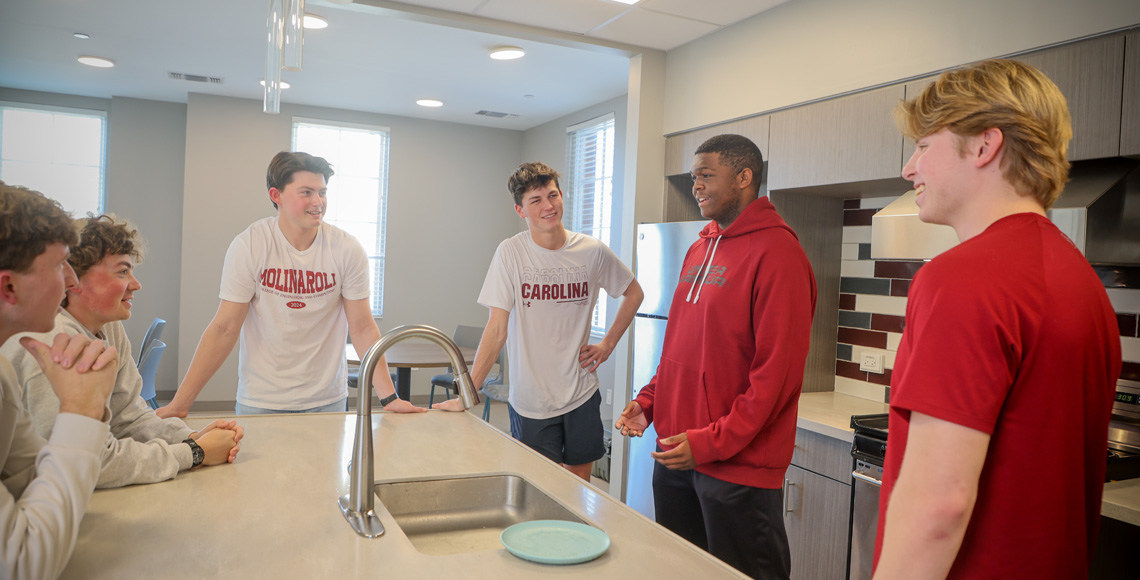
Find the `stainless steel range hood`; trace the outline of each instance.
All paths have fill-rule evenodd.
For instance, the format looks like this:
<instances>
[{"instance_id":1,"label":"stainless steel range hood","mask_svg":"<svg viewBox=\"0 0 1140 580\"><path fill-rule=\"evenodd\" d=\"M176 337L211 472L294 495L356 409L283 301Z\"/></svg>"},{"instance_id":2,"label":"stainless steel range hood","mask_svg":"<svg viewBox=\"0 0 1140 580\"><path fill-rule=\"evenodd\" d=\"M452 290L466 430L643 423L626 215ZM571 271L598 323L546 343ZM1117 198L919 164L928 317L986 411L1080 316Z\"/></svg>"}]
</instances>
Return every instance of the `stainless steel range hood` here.
<instances>
[{"instance_id":1,"label":"stainless steel range hood","mask_svg":"<svg viewBox=\"0 0 1140 580\"><path fill-rule=\"evenodd\" d=\"M1140 161L1123 158L1110 158L1074 163L1070 173L1070 180L1058 201L1048 213L1051 220L1068 235L1091 263L1119 265L1128 264L1140 264L1140 170L1136 170Z\"/></svg>"},{"instance_id":2,"label":"stainless steel range hood","mask_svg":"<svg viewBox=\"0 0 1140 580\"><path fill-rule=\"evenodd\" d=\"M1140 264L1140 168L1140 161L1124 158L1109 158L1074 163L1070 173L1070 179L1058 201L1048 213L1050 219L1073 240L1092 264ZM909 191L875 214L872 219L871 259L929 259L957 244L957 238L952 228L920 222L914 191Z\"/></svg>"}]
</instances>

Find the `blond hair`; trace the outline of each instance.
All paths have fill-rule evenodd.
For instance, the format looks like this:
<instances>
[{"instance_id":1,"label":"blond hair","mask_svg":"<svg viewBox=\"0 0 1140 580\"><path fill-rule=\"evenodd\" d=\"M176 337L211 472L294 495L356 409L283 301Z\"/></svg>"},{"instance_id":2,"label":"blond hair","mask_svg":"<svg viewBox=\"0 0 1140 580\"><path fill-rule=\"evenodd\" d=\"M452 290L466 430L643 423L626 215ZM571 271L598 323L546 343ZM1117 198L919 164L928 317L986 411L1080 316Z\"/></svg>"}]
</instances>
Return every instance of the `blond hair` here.
<instances>
[{"instance_id":1,"label":"blond hair","mask_svg":"<svg viewBox=\"0 0 1140 580\"><path fill-rule=\"evenodd\" d=\"M1070 116L1065 98L1051 80L1034 67L1013 60L988 60L942 74L916 98L899 103L895 110L896 125L907 138L918 139L945 128L961 138L977 136L992 128L998 128L1003 134L1002 175L1019 191L1032 194L1048 210L1059 196L1068 176L1067 145L1072 136Z\"/></svg>"}]
</instances>

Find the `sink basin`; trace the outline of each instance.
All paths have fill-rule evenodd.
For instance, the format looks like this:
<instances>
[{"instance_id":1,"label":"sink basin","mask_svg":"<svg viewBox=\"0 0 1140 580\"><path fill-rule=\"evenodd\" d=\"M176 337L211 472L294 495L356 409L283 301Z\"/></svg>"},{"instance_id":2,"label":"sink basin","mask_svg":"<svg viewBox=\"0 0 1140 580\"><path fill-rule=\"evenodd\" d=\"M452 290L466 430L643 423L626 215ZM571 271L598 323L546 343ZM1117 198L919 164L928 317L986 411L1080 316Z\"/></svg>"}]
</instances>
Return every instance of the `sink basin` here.
<instances>
[{"instance_id":1,"label":"sink basin","mask_svg":"<svg viewBox=\"0 0 1140 580\"><path fill-rule=\"evenodd\" d=\"M520 476L507 474L409 481L380 482L375 485L376 497L392 515L398 525L417 550L424 554L441 555L502 549L499 534L509 526L524 521L548 519L587 523L544 492Z\"/></svg>"}]
</instances>

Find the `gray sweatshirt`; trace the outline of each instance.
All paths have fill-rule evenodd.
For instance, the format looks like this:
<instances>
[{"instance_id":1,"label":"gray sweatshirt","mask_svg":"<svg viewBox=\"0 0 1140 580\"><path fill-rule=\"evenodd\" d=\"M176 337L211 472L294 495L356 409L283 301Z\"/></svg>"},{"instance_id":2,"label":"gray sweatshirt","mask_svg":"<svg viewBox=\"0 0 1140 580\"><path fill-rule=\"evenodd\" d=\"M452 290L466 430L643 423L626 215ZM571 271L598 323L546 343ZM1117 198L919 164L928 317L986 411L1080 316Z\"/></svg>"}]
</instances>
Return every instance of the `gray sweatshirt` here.
<instances>
[{"instance_id":1,"label":"gray sweatshirt","mask_svg":"<svg viewBox=\"0 0 1140 580\"><path fill-rule=\"evenodd\" d=\"M98 474L101 442L108 436L108 424L71 413L59 414L50 441L44 441L32 427L30 418L19 402L20 388L9 362L0 357L0 499L0 578L27 579L56 578L65 567L76 543L80 522L90 499Z\"/></svg>"},{"instance_id":2,"label":"gray sweatshirt","mask_svg":"<svg viewBox=\"0 0 1140 580\"><path fill-rule=\"evenodd\" d=\"M18 342L20 337L31 336L50 345L54 336L60 332L71 334L81 333L91 338L98 338L115 347L120 354L119 367L109 404L111 410L110 431L101 455L102 467L97 487L106 488L162 481L173 478L179 471L191 468L193 459L189 446L182 443L193 431L178 418L160 419L140 396L142 380L131 353L131 345L122 323L117 321L104 325L98 335L93 335L65 309L56 316L54 329L49 333L22 333L11 338L0 348L0 353L11 361L23 390L23 404L30 414L36 431L45 438L49 438L59 410L59 402L37 362Z\"/></svg>"}]
</instances>

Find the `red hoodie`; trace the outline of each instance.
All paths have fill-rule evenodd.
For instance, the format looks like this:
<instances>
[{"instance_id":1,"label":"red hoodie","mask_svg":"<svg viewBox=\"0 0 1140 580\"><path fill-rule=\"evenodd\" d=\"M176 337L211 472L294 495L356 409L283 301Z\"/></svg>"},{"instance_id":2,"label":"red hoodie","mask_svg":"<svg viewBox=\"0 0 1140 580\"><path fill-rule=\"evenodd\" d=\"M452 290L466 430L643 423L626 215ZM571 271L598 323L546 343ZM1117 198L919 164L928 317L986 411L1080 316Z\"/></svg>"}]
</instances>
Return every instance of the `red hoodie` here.
<instances>
[{"instance_id":1,"label":"red hoodie","mask_svg":"<svg viewBox=\"0 0 1140 580\"><path fill-rule=\"evenodd\" d=\"M641 390L636 399L662 439L685 431L697 465L696 470L718 479L746 486L775 489L781 486L793 452L799 396L808 349L817 290L811 266L795 234L766 197L755 200L723 231L714 221L707 225L686 254L678 287L672 301L661 357L655 378Z\"/></svg>"}]
</instances>

